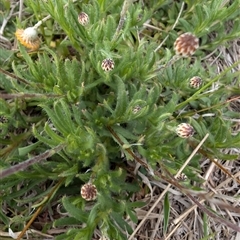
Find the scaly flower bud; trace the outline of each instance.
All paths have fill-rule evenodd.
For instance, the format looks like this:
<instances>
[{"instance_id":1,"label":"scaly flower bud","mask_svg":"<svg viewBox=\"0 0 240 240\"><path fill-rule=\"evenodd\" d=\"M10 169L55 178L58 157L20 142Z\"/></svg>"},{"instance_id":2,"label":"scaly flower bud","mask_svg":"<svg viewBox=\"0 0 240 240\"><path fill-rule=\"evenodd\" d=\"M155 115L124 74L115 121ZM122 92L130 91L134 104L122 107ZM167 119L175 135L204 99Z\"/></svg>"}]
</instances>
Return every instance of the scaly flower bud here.
<instances>
[{"instance_id":1,"label":"scaly flower bud","mask_svg":"<svg viewBox=\"0 0 240 240\"><path fill-rule=\"evenodd\" d=\"M194 135L195 132L193 127L190 124L186 123L182 123L178 125L176 129L176 132L179 137L184 138L188 138Z\"/></svg>"},{"instance_id":2,"label":"scaly flower bud","mask_svg":"<svg viewBox=\"0 0 240 240\"><path fill-rule=\"evenodd\" d=\"M179 181L183 181L187 180L187 176L183 173L181 173L176 179Z\"/></svg>"},{"instance_id":3,"label":"scaly flower bud","mask_svg":"<svg viewBox=\"0 0 240 240\"><path fill-rule=\"evenodd\" d=\"M88 184L84 184L81 188L81 194L82 198L86 200L87 201L91 201L96 199L97 195L97 190L96 186L90 183L86 183Z\"/></svg>"},{"instance_id":4,"label":"scaly flower bud","mask_svg":"<svg viewBox=\"0 0 240 240\"><path fill-rule=\"evenodd\" d=\"M114 69L115 64L113 60L111 59L104 59L102 62L101 66L104 71L110 71Z\"/></svg>"},{"instance_id":5,"label":"scaly flower bud","mask_svg":"<svg viewBox=\"0 0 240 240\"><path fill-rule=\"evenodd\" d=\"M102 238L101 236L99 240L109 240L109 238L105 236L102 236Z\"/></svg>"},{"instance_id":6,"label":"scaly flower bud","mask_svg":"<svg viewBox=\"0 0 240 240\"><path fill-rule=\"evenodd\" d=\"M174 43L174 49L176 52L176 54L181 55L186 57L187 56L193 55L198 48L199 46L199 39L191 33L187 32L189 33L185 33L179 36Z\"/></svg>"},{"instance_id":7,"label":"scaly flower bud","mask_svg":"<svg viewBox=\"0 0 240 240\"><path fill-rule=\"evenodd\" d=\"M2 115L1 117L0 115L0 123L7 123L8 122L8 118Z\"/></svg>"},{"instance_id":8,"label":"scaly flower bud","mask_svg":"<svg viewBox=\"0 0 240 240\"><path fill-rule=\"evenodd\" d=\"M199 88L200 87L202 83L202 79L199 77L197 76L195 76L191 78L189 82L190 86L193 88Z\"/></svg>"},{"instance_id":9,"label":"scaly flower bud","mask_svg":"<svg viewBox=\"0 0 240 240\"><path fill-rule=\"evenodd\" d=\"M135 106L134 107L132 111L134 114L138 113L142 108L140 107L142 106L137 105Z\"/></svg>"},{"instance_id":10,"label":"scaly flower bud","mask_svg":"<svg viewBox=\"0 0 240 240\"><path fill-rule=\"evenodd\" d=\"M89 22L89 18L88 14L84 13L86 12L81 12L78 16L78 22L83 26L87 25Z\"/></svg>"}]
</instances>

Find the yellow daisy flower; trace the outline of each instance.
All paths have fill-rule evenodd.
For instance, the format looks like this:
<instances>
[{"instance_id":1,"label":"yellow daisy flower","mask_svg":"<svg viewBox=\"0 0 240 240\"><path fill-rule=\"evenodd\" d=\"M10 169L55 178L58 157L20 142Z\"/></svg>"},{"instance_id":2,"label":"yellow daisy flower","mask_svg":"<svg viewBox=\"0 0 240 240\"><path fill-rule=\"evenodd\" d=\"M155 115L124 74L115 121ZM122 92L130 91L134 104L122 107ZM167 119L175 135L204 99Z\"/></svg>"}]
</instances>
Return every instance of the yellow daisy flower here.
<instances>
[{"instance_id":1,"label":"yellow daisy flower","mask_svg":"<svg viewBox=\"0 0 240 240\"><path fill-rule=\"evenodd\" d=\"M37 50L39 48L40 44L40 40L38 36L37 30L33 27L29 27L24 30L25 29L17 29L15 33L15 35L18 41L24 46L33 51Z\"/></svg>"}]
</instances>

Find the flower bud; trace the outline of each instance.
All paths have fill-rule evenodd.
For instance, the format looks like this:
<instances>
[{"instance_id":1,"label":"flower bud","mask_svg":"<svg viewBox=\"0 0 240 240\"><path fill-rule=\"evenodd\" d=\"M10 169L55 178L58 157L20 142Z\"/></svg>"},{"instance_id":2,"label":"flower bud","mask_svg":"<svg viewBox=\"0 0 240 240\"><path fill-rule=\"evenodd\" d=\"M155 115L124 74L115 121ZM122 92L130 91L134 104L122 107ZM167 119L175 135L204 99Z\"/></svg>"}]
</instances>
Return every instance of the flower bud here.
<instances>
[{"instance_id":1,"label":"flower bud","mask_svg":"<svg viewBox=\"0 0 240 240\"><path fill-rule=\"evenodd\" d=\"M97 190L96 186L90 183L86 183L88 184L84 184L81 188L81 194L82 198L86 200L87 201L91 201L96 199L97 195Z\"/></svg>"},{"instance_id":2,"label":"flower bud","mask_svg":"<svg viewBox=\"0 0 240 240\"><path fill-rule=\"evenodd\" d=\"M104 59L102 62L101 66L104 71L110 71L114 69L115 64L113 60L111 59Z\"/></svg>"},{"instance_id":3,"label":"flower bud","mask_svg":"<svg viewBox=\"0 0 240 240\"><path fill-rule=\"evenodd\" d=\"M89 22L89 18L88 14L84 13L86 12L81 12L78 16L78 22L83 26L87 25Z\"/></svg>"},{"instance_id":4,"label":"flower bud","mask_svg":"<svg viewBox=\"0 0 240 240\"><path fill-rule=\"evenodd\" d=\"M102 238L101 236L99 240L110 240L108 237L104 236L102 236Z\"/></svg>"},{"instance_id":5,"label":"flower bud","mask_svg":"<svg viewBox=\"0 0 240 240\"><path fill-rule=\"evenodd\" d=\"M200 77L196 76L194 76L194 77L190 79L189 83L192 88L199 88L200 87L202 83L202 79Z\"/></svg>"},{"instance_id":6,"label":"flower bud","mask_svg":"<svg viewBox=\"0 0 240 240\"><path fill-rule=\"evenodd\" d=\"M134 107L132 111L134 114L138 113L142 108L140 107L142 106L137 105L135 106Z\"/></svg>"},{"instance_id":7,"label":"flower bud","mask_svg":"<svg viewBox=\"0 0 240 240\"><path fill-rule=\"evenodd\" d=\"M2 115L1 117L0 115L0 123L7 123L8 122L8 118Z\"/></svg>"},{"instance_id":8,"label":"flower bud","mask_svg":"<svg viewBox=\"0 0 240 240\"><path fill-rule=\"evenodd\" d=\"M190 124L186 123L182 123L178 125L176 129L176 132L179 137L184 138L188 138L194 135L195 132L193 127Z\"/></svg>"},{"instance_id":9,"label":"flower bud","mask_svg":"<svg viewBox=\"0 0 240 240\"><path fill-rule=\"evenodd\" d=\"M175 50L177 55L181 55L186 57L187 56L193 55L198 48L199 46L199 39L191 33L187 32L189 33L185 33L179 36L174 43L174 50Z\"/></svg>"},{"instance_id":10,"label":"flower bud","mask_svg":"<svg viewBox=\"0 0 240 240\"><path fill-rule=\"evenodd\" d=\"M183 173L181 173L177 178L176 176L176 180L181 181L183 181L187 180L187 176Z\"/></svg>"}]
</instances>

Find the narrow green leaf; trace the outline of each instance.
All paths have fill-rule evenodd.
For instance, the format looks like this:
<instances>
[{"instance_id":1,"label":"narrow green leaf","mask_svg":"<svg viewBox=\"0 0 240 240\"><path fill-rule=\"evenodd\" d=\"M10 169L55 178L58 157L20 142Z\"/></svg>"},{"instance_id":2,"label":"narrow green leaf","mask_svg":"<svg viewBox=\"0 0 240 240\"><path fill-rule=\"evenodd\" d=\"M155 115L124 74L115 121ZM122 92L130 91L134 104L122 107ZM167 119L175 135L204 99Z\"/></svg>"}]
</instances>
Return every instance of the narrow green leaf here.
<instances>
[{"instance_id":1,"label":"narrow green leaf","mask_svg":"<svg viewBox=\"0 0 240 240\"><path fill-rule=\"evenodd\" d=\"M92 239L93 231L93 230L90 226L86 226L88 227L83 228L78 231L78 232L79 233L74 236L75 237L70 239L79 240L87 240Z\"/></svg>"},{"instance_id":2,"label":"narrow green leaf","mask_svg":"<svg viewBox=\"0 0 240 240\"><path fill-rule=\"evenodd\" d=\"M170 209L170 205L168 196L168 192L165 196L164 201L164 233L166 233L168 227L169 221Z\"/></svg>"},{"instance_id":3,"label":"narrow green leaf","mask_svg":"<svg viewBox=\"0 0 240 240\"><path fill-rule=\"evenodd\" d=\"M60 136L46 123L44 129L49 137L51 137L52 141L53 139L56 144L57 145L60 143L64 142L65 139Z\"/></svg>"},{"instance_id":4,"label":"narrow green leaf","mask_svg":"<svg viewBox=\"0 0 240 240\"><path fill-rule=\"evenodd\" d=\"M66 217L64 218L60 218L54 221L53 226L56 227L61 227L73 225L77 224L75 225L79 224L79 221L72 217Z\"/></svg>"},{"instance_id":5,"label":"narrow green leaf","mask_svg":"<svg viewBox=\"0 0 240 240\"><path fill-rule=\"evenodd\" d=\"M6 215L2 212L2 208L0 208L0 217L1 221L6 225L4 226L8 226L10 222L9 218L5 216Z\"/></svg>"},{"instance_id":6,"label":"narrow green leaf","mask_svg":"<svg viewBox=\"0 0 240 240\"><path fill-rule=\"evenodd\" d=\"M116 118L122 118L126 110L128 102L127 97L126 91L124 83L120 77L116 75L115 77L117 86L117 102L115 110L113 116Z\"/></svg>"},{"instance_id":7,"label":"narrow green leaf","mask_svg":"<svg viewBox=\"0 0 240 240\"><path fill-rule=\"evenodd\" d=\"M40 134L38 133L36 128L34 125L33 129L33 133L35 137L45 144L46 144L51 147L58 145L58 142L56 142L52 139L45 137L44 137Z\"/></svg>"},{"instance_id":8,"label":"narrow green leaf","mask_svg":"<svg viewBox=\"0 0 240 240\"><path fill-rule=\"evenodd\" d=\"M123 220L123 216L121 214L114 212L111 213L111 217L115 222L116 220L116 222L121 229L125 231L127 230L127 231L130 235L133 231L129 224L125 221Z\"/></svg>"},{"instance_id":9,"label":"narrow green leaf","mask_svg":"<svg viewBox=\"0 0 240 240\"><path fill-rule=\"evenodd\" d=\"M71 203L68 197L64 197L63 196L62 201L64 207L70 215L71 216L78 220L81 223L86 223L88 218L87 215L89 215L85 212L84 212L79 208L78 208Z\"/></svg>"},{"instance_id":10,"label":"narrow green leaf","mask_svg":"<svg viewBox=\"0 0 240 240\"><path fill-rule=\"evenodd\" d=\"M137 224L138 220L136 213L128 208L126 208L126 212L130 218L135 224L136 222Z\"/></svg>"},{"instance_id":11,"label":"narrow green leaf","mask_svg":"<svg viewBox=\"0 0 240 240\"><path fill-rule=\"evenodd\" d=\"M24 156L27 155L27 154L35 149L36 149L36 148L40 143L41 142L37 142L35 143L25 147L19 148L18 151L20 156Z\"/></svg>"}]
</instances>

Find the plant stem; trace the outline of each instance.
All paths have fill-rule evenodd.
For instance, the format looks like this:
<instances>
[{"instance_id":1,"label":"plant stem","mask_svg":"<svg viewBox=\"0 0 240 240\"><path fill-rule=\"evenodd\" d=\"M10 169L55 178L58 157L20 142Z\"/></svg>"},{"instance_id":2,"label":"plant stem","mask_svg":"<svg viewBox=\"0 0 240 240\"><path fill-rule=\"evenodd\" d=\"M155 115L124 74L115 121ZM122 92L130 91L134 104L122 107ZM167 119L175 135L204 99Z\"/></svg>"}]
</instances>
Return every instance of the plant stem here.
<instances>
[{"instance_id":1,"label":"plant stem","mask_svg":"<svg viewBox=\"0 0 240 240\"><path fill-rule=\"evenodd\" d=\"M113 37L112 42L116 41L116 39L117 39L119 35L121 30L123 27L125 21L125 17L128 10L129 6L133 1L134 0L125 0L123 4L122 10L121 10L119 23L115 33Z\"/></svg>"},{"instance_id":2,"label":"plant stem","mask_svg":"<svg viewBox=\"0 0 240 240\"><path fill-rule=\"evenodd\" d=\"M7 169L6 169L1 172L0 173L0 177L1 179L5 178L9 176L25 169L34 164L46 159L50 157L56 153L62 150L66 145L67 144L61 144L39 155L29 159L16 165L12 166Z\"/></svg>"}]
</instances>

